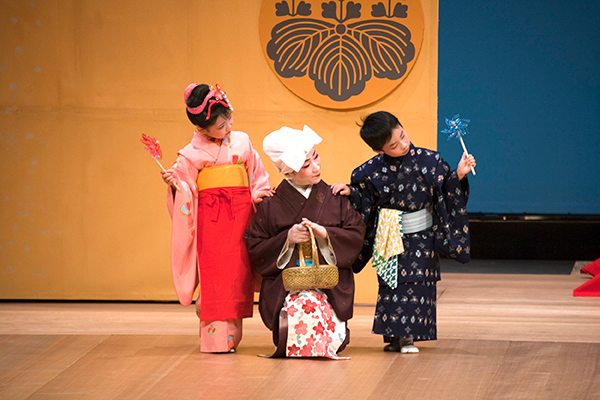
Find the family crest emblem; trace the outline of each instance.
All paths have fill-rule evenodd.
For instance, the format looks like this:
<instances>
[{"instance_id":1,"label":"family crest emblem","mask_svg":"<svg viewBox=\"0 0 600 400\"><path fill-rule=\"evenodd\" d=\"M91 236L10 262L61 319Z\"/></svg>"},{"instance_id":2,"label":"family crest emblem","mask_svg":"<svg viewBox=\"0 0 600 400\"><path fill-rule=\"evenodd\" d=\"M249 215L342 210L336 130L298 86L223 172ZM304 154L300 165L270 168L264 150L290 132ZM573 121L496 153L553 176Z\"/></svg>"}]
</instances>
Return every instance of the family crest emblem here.
<instances>
[{"instance_id":1,"label":"family crest emblem","mask_svg":"<svg viewBox=\"0 0 600 400\"><path fill-rule=\"evenodd\" d=\"M418 56L423 36L424 17L420 2L416 0L378 2L374 1L298 1L293 0L273 1L264 0L262 4L260 20L261 42L265 56L271 67L282 83L298 96L313 104L327 108L346 109L361 107L380 99L397 87L407 75Z\"/></svg>"}]
</instances>

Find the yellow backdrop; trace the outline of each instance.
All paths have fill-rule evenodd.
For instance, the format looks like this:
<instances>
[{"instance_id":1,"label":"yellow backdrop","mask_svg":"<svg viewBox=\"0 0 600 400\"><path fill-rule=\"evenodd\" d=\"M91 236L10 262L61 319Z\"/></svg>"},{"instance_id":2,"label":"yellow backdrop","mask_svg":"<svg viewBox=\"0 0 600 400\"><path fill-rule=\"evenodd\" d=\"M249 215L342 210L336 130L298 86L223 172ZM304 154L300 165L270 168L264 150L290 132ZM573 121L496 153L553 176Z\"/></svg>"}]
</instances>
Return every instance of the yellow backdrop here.
<instances>
[{"instance_id":1,"label":"yellow backdrop","mask_svg":"<svg viewBox=\"0 0 600 400\"><path fill-rule=\"evenodd\" d=\"M366 108L349 111L334 111L315 107L292 94L271 71L260 47L258 24L261 0L195 1L129 0L46 0L0 2L4 23L0 25L0 218L0 299L175 300L169 261L170 221L165 205L166 189L158 168L139 141L142 132L161 140L165 166L173 162L177 151L189 142L193 129L183 110L183 90L190 82L219 83L234 105L235 130L247 131L262 157L275 186L281 179L260 148L264 135L284 125L297 128L307 124L325 139L317 148L323 160L323 178L328 183L347 182L352 169L374 154L359 138L356 122L372 111L387 110L397 115L417 146L436 148L437 90L437 48L438 0L421 0L426 21L422 49L410 74L399 87L383 99ZM371 268L357 275L357 303L375 303L376 278Z\"/></svg>"}]
</instances>

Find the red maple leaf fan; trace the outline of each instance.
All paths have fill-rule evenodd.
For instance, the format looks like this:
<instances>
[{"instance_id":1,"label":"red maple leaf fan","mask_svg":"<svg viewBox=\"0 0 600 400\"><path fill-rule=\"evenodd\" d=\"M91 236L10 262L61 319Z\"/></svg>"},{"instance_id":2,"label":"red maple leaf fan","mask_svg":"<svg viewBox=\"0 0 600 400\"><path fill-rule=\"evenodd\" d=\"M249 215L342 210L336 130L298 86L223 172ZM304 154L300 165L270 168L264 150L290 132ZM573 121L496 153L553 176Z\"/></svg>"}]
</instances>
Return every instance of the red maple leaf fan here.
<instances>
[{"instance_id":1,"label":"red maple leaf fan","mask_svg":"<svg viewBox=\"0 0 600 400\"><path fill-rule=\"evenodd\" d=\"M153 158L163 171L165 171L165 169L159 161L162 157L162 150L161 152L159 141L147 135L142 134L142 139L140 140L144 145L146 150ZM175 189L180 190L176 183L173 182L172 184Z\"/></svg>"},{"instance_id":2,"label":"red maple leaf fan","mask_svg":"<svg viewBox=\"0 0 600 400\"><path fill-rule=\"evenodd\" d=\"M162 157L162 150L161 152L159 141L147 135L143 134L142 135L142 139L140 140L145 146L145 150L149 152L152 157L157 160L160 160Z\"/></svg>"}]
</instances>

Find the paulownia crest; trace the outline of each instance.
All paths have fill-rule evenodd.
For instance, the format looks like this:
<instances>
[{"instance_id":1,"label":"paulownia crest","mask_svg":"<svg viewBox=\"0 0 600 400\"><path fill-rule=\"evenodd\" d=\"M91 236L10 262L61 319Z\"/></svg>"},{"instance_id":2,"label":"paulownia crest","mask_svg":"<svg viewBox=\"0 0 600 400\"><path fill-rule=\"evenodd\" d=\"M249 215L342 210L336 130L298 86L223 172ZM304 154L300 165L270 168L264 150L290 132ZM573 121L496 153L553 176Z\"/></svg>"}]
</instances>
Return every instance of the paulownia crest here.
<instances>
[{"instance_id":1,"label":"paulownia crest","mask_svg":"<svg viewBox=\"0 0 600 400\"><path fill-rule=\"evenodd\" d=\"M407 27L391 19L407 17L408 7L399 2L392 8L392 1L388 1L387 7L381 2L372 6L371 15L374 19L349 22L361 17L361 4L351 1L347 2L344 8L344 0L321 2L323 20L308 18L312 13L310 4L302 0L296 8L293 0L290 8L287 0L276 4L276 15L295 17L276 24L271 32L271 38L267 45L267 55L273 61L276 73L285 78L308 76L313 80L317 91L335 101L343 101L361 93L373 75L380 79L398 80L407 72L407 64L415 58L415 48L411 40L411 32Z\"/></svg>"}]
</instances>

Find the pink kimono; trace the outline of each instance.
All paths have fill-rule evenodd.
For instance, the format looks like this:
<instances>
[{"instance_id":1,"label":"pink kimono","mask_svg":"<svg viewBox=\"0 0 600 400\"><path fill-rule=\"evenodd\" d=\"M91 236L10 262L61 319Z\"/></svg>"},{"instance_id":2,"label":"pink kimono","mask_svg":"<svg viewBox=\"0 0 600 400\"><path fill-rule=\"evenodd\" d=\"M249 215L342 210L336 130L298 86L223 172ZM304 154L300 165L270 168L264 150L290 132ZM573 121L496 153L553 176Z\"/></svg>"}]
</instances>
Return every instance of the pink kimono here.
<instances>
[{"instance_id":1,"label":"pink kimono","mask_svg":"<svg viewBox=\"0 0 600 400\"><path fill-rule=\"evenodd\" d=\"M259 192L270 189L268 176L258 154L253 147L246 133L232 131L230 137L222 141L209 139L195 131L191 143L181 150L174 166L179 176L179 192L169 188L167 204L172 220L171 262L174 283L179 302L186 306L191 304L195 290L199 286L199 296L196 302L197 311L200 321L201 352L224 352L234 350L241 339L242 318L252 317L254 293L254 275L243 239L243 234L254 213L253 200ZM205 172L222 169L240 171L248 182L231 184L227 179L212 179L208 188L204 179ZM231 166L219 168L208 167Z\"/></svg>"}]
</instances>

